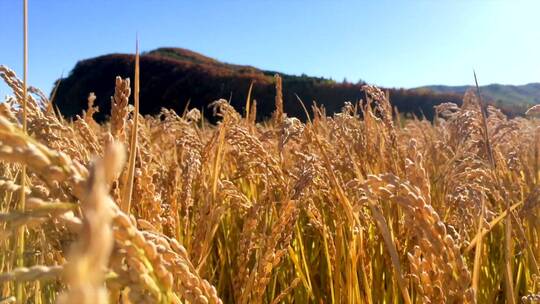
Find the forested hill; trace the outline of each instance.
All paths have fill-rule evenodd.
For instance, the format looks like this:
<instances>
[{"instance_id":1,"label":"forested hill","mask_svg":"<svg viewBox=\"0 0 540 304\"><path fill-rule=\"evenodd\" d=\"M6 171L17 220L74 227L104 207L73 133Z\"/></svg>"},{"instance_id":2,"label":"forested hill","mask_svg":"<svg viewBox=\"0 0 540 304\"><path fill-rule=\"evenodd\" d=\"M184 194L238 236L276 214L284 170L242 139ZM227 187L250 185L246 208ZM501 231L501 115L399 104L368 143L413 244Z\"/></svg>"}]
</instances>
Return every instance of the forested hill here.
<instances>
[{"instance_id":1,"label":"forested hill","mask_svg":"<svg viewBox=\"0 0 540 304\"><path fill-rule=\"evenodd\" d=\"M189 102L189 108L199 108L207 115L211 112L207 106L216 99L225 98L239 111L243 111L250 85L253 81L254 85L251 95L257 102L257 116L259 120L269 117L274 109L275 92L274 77L275 71L267 71L248 66L224 63L185 49L175 48L161 48L142 54L140 59L141 77L140 98L141 102L141 114L154 114L159 112L161 108L171 108L181 113ZM87 107L87 95L94 91L97 97L95 103L100 109L95 118L102 120L110 113L111 97L114 91L115 75L132 78L134 69L134 54L110 54L78 62L68 77L61 80L56 93L55 103L63 114L69 117L79 114ZM365 97L361 89L362 83L335 82L329 79L305 76L296 76L279 73L283 80L284 111L290 116L305 118L305 114L296 96L300 98L309 109L313 101L325 107L328 114L339 111L346 101L354 102ZM460 102L461 95L452 93L435 93L429 90L389 89L392 103L399 111L432 118L434 105L443 102Z\"/></svg>"},{"instance_id":2,"label":"forested hill","mask_svg":"<svg viewBox=\"0 0 540 304\"><path fill-rule=\"evenodd\" d=\"M531 83L523 85L512 85L492 84L479 87L483 98L500 107L512 108L526 108L536 104L540 104L540 83ZM433 92L455 94L463 95L468 90L474 88L471 86L456 86L434 85L417 88L420 90L428 90Z\"/></svg>"}]
</instances>

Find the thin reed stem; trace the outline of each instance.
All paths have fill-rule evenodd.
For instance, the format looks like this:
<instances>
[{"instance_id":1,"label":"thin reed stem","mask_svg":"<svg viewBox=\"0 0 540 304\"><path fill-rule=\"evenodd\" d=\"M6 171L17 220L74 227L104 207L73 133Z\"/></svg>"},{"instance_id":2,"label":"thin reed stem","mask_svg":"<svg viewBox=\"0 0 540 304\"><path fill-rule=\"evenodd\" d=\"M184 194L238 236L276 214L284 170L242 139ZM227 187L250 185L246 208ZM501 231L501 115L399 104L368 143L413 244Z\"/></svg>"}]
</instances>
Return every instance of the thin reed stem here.
<instances>
[{"instance_id":1,"label":"thin reed stem","mask_svg":"<svg viewBox=\"0 0 540 304\"><path fill-rule=\"evenodd\" d=\"M28 88L27 78L28 76L28 0L23 0L23 89L22 112L22 122L23 132L27 134L27 110ZM17 245L17 267L24 267L25 236L25 226L21 225L18 229L16 247ZM26 166L24 163L22 166L20 178L20 185L21 185L19 194L20 198L18 209L21 213L25 211L26 197ZM16 296L18 303L24 303L24 283L17 282L16 289Z\"/></svg>"}]
</instances>

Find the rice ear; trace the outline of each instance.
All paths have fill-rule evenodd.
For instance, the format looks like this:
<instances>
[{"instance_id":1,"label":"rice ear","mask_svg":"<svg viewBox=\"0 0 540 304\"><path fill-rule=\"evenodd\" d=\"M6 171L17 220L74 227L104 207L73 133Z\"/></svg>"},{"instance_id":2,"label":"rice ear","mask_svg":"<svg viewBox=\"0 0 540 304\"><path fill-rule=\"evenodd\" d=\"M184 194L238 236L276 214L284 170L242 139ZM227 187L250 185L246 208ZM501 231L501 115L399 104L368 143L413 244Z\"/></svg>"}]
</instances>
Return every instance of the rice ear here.
<instances>
[{"instance_id":1,"label":"rice ear","mask_svg":"<svg viewBox=\"0 0 540 304\"><path fill-rule=\"evenodd\" d=\"M108 303L107 290L104 286L105 273L113 247L114 241L112 227L114 204L109 195L109 187L108 182L111 176L116 176L119 172L123 165L123 147L119 144L113 144L106 149L103 158L94 162L91 168L84 195L81 201L81 208L83 216L82 229L79 235L79 239L71 248L68 258L68 262L65 268L65 279L70 289L59 298L58 303Z\"/></svg>"}]
</instances>

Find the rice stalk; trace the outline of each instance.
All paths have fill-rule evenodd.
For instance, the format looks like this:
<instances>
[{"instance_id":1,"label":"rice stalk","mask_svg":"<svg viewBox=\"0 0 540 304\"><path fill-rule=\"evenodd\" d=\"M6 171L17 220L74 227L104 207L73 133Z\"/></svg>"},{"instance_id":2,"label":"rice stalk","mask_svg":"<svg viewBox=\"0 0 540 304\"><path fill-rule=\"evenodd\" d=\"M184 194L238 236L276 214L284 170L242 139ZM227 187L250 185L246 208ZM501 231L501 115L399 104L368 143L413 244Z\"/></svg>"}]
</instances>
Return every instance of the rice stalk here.
<instances>
[{"instance_id":1,"label":"rice stalk","mask_svg":"<svg viewBox=\"0 0 540 304\"><path fill-rule=\"evenodd\" d=\"M131 203L133 188L133 183L135 171L135 159L137 152L137 148L139 109L139 86L140 88L139 79L139 46L138 39L136 45L135 68L135 81L134 94L135 110L133 115L134 119L133 125L131 129L131 136L129 146L129 160L128 162L126 179L124 183L124 189L122 197L121 205L121 209L125 212L129 214L131 207Z\"/></svg>"}]
</instances>

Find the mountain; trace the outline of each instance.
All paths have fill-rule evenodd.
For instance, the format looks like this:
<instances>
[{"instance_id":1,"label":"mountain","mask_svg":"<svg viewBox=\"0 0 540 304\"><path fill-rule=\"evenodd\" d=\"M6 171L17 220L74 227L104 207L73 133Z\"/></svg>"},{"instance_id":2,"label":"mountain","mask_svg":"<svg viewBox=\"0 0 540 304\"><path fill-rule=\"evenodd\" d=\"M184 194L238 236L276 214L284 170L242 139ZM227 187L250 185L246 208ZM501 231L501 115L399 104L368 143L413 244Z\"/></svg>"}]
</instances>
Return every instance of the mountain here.
<instances>
[{"instance_id":1,"label":"mountain","mask_svg":"<svg viewBox=\"0 0 540 304\"><path fill-rule=\"evenodd\" d=\"M250 84L254 84L251 97L257 101L257 116L259 120L269 117L274 109L275 92L274 77L275 71L262 70L251 66L224 63L189 50L178 48L161 48L141 54L140 63L141 72L140 105L141 114L156 114L163 108L170 108L182 113L186 107L201 109L207 118L211 118L209 104L220 97L230 100L232 106L243 113ZM94 91L97 97L95 103L100 109L95 118L103 121L110 112L110 98L114 92L114 82L116 75L133 78L134 64L134 54L109 54L78 62L67 78L61 79L56 92L55 103L64 115L71 117L81 113L87 108L86 100L89 93ZM346 100L355 102L365 97L361 89L363 83L336 82L330 79L318 77L287 75L280 72L283 82L284 111L289 115L305 119L305 114L298 100L299 97L309 110L314 102L325 107L327 114L331 114L340 110ZM392 103L401 112L432 118L434 113L433 106L442 102L461 102L460 94L442 92L438 93L428 90L388 89Z\"/></svg>"},{"instance_id":2,"label":"mountain","mask_svg":"<svg viewBox=\"0 0 540 304\"><path fill-rule=\"evenodd\" d=\"M498 105L514 105L518 107L527 107L536 104L540 104L540 83L530 83L523 85L510 85L492 84L480 87L480 91L484 99ZM440 93L450 93L462 95L469 89L476 89L472 86L454 86L433 85L417 88L417 90L428 90Z\"/></svg>"}]
</instances>

